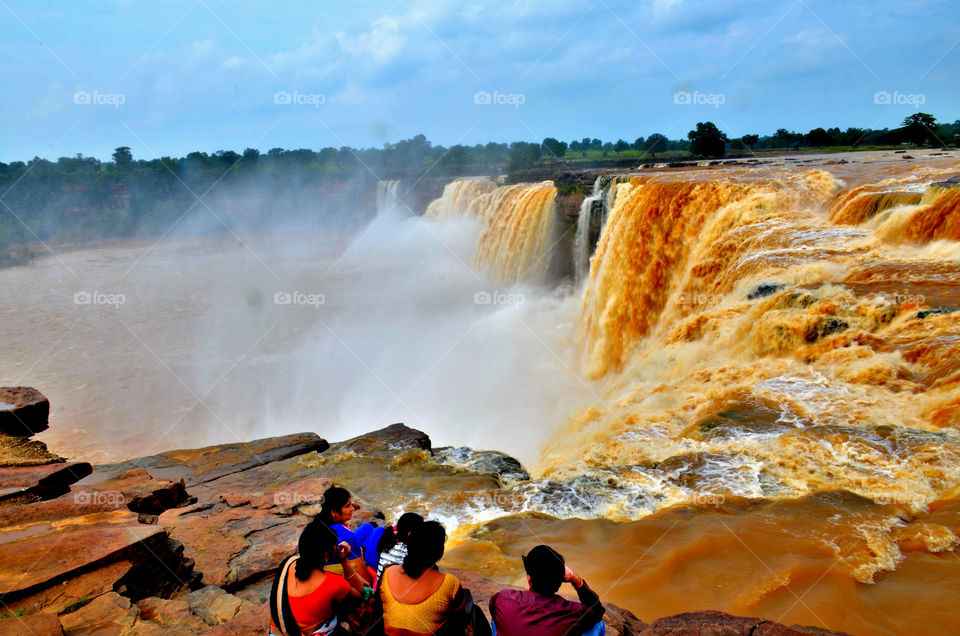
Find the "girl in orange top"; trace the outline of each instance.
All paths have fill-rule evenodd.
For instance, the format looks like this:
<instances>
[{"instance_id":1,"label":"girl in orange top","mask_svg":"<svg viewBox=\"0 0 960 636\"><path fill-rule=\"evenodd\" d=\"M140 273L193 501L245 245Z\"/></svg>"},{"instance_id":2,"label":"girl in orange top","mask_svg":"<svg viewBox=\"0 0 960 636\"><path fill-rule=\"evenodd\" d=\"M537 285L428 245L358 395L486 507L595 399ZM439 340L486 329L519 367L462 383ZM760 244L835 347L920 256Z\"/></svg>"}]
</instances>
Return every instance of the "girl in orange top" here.
<instances>
[{"instance_id":1,"label":"girl in orange top","mask_svg":"<svg viewBox=\"0 0 960 636\"><path fill-rule=\"evenodd\" d=\"M337 626L336 612L338 604L348 596L362 597L364 581L355 570L364 561L360 560L349 561L350 546L345 542L338 543L337 534L317 517L304 528L298 542L298 557L293 565L294 576L287 576L286 592L293 615L302 634L332 634ZM324 571L324 564L334 557L342 563L345 576ZM270 634L275 635L280 634L281 630L271 621Z\"/></svg>"},{"instance_id":2,"label":"girl in orange top","mask_svg":"<svg viewBox=\"0 0 960 636\"><path fill-rule=\"evenodd\" d=\"M466 596L456 576L439 572L435 566L443 554L446 536L442 525L434 520L422 524L411 533L408 542L408 553L402 564L388 567L383 573L379 595L383 611L383 625L385 636L424 636L466 624L469 618L466 612Z\"/></svg>"}]
</instances>

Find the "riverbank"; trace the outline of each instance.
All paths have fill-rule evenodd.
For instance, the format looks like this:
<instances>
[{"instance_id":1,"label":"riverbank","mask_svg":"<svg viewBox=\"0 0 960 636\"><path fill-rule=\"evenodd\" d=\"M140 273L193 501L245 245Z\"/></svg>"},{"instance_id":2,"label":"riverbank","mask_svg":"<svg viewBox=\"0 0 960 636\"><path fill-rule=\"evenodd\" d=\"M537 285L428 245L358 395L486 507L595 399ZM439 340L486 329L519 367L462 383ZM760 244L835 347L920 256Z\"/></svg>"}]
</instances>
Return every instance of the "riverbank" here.
<instances>
[{"instance_id":1,"label":"riverbank","mask_svg":"<svg viewBox=\"0 0 960 636\"><path fill-rule=\"evenodd\" d=\"M529 477L518 461L499 452L433 447L429 436L399 423L334 445L311 432L189 450L175 450L104 466L56 457L32 436L48 427L49 402L37 390L0 389L0 486L0 629L6 634L264 634L269 616L265 605L274 569L294 549L299 530L318 509L323 491L335 482L350 487L361 506L354 523L395 518L399 510L426 510L424 498L479 504L495 501L503 486ZM647 615L648 624L625 609L610 605L606 617L609 634L678 634L710 629L728 634L821 634L822 630L786 627L771 621L706 612L661 618ZM490 595L507 584L484 577L482 572L453 569L485 610ZM454 529L450 549L454 562L472 543ZM455 509L449 508L445 524L456 526Z\"/></svg>"}]
</instances>

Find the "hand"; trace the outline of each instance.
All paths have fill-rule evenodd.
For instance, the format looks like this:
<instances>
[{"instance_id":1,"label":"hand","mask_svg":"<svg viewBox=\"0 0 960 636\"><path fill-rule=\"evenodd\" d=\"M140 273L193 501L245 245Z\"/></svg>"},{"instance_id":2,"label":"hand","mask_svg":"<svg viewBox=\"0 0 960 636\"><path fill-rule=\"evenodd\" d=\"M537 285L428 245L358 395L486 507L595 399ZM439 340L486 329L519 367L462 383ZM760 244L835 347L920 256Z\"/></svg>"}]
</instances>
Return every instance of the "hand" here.
<instances>
[{"instance_id":1,"label":"hand","mask_svg":"<svg viewBox=\"0 0 960 636\"><path fill-rule=\"evenodd\" d=\"M565 565L564 581L571 583L574 587L578 588L583 584L583 579L576 574L573 570L566 566Z\"/></svg>"},{"instance_id":2,"label":"hand","mask_svg":"<svg viewBox=\"0 0 960 636\"><path fill-rule=\"evenodd\" d=\"M349 544L345 540L337 545L337 557L341 560L345 560L349 555L351 551Z\"/></svg>"}]
</instances>

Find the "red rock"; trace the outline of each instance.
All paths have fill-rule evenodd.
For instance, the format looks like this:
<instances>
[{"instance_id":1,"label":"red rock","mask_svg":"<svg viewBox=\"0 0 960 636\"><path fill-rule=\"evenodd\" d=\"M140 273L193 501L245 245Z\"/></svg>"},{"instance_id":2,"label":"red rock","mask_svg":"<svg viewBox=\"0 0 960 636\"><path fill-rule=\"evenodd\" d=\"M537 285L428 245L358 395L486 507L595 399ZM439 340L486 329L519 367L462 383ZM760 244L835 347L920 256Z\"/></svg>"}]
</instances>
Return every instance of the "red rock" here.
<instances>
[{"instance_id":1,"label":"red rock","mask_svg":"<svg viewBox=\"0 0 960 636\"><path fill-rule=\"evenodd\" d=\"M231 620L204 633L203 636L262 636L266 633L270 623L270 611L268 605L260 605L255 608L239 613Z\"/></svg>"},{"instance_id":2,"label":"red rock","mask_svg":"<svg viewBox=\"0 0 960 636\"><path fill-rule=\"evenodd\" d=\"M843 634L818 628L794 626L790 627L775 622L757 618L738 617L717 611L701 611L672 616L659 619L640 632L641 636L790 636L835 635Z\"/></svg>"},{"instance_id":3,"label":"red rock","mask_svg":"<svg viewBox=\"0 0 960 636\"><path fill-rule=\"evenodd\" d=\"M144 560L152 558L152 554L163 553L168 534L162 528L137 524L135 514L127 511L101 514L93 526L77 525L52 530L49 526L31 526L21 529L0 531L0 600L7 602L11 599L35 593L52 584L72 577L91 567L123 560ZM94 523L92 517L84 523Z\"/></svg>"},{"instance_id":4,"label":"red rock","mask_svg":"<svg viewBox=\"0 0 960 636\"><path fill-rule=\"evenodd\" d=\"M62 635L63 631L58 617L53 614L41 614L39 615L27 615L19 617L0 619L0 632L6 636L55 636Z\"/></svg>"},{"instance_id":5,"label":"red rock","mask_svg":"<svg viewBox=\"0 0 960 636\"><path fill-rule=\"evenodd\" d=\"M131 569L133 565L128 561L124 560L116 562L48 587L33 595L9 603L5 609L9 611L26 611L28 615L37 614L58 614L81 602L101 595L114 589L115 584L123 578Z\"/></svg>"},{"instance_id":6,"label":"red rock","mask_svg":"<svg viewBox=\"0 0 960 636\"><path fill-rule=\"evenodd\" d=\"M35 389L28 387L1 387L0 392L0 435L28 437L47 429L50 405L46 397Z\"/></svg>"},{"instance_id":7,"label":"red rock","mask_svg":"<svg viewBox=\"0 0 960 636\"><path fill-rule=\"evenodd\" d=\"M62 615L60 621L65 632L69 634L76 634L117 635L125 633L133 627L138 617L138 608L132 605L129 599L114 592L109 592L95 598L75 611Z\"/></svg>"},{"instance_id":8,"label":"red rock","mask_svg":"<svg viewBox=\"0 0 960 636\"><path fill-rule=\"evenodd\" d=\"M33 466L0 468L0 501L21 494L26 490L31 494L43 498L58 496L66 492L69 486L90 474L92 469L90 464L78 462L49 464L40 466Z\"/></svg>"},{"instance_id":9,"label":"red rock","mask_svg":"<svg viewBox=\"0 0 960 636\"><path fill-rule=\"evenodd\" d=\"M315 451L320 452L330 447L326 441L312 433L300 433L279 437L267 438L248 442L215 446L198 449L176 450L111 465L97 466L97 472L91 481L108 478L121 472L136 468L146 469L154 478L178 481L183 478L188 489L195 484L201 484L228 475L280 460Z\"/></svg>"}]
</instances>

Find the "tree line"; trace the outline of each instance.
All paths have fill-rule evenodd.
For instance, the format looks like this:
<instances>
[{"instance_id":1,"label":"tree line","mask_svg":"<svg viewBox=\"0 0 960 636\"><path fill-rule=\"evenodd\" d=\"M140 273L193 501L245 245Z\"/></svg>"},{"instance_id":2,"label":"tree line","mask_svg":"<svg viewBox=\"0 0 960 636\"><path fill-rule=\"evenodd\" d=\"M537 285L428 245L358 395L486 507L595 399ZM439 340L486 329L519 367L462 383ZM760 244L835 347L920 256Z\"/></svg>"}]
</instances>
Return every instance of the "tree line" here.
<instances>
[{"instance_id":1,"label":"tree line","mask_svg":"<svg viewBox=\"0 0 960 636\"><path fill-rule=\"evenodd\" d=\"M712 122L701 122L683 139L669 139L659 132L630 141L589 138L564 142L550 136L539 143L524 142L445 146L433 144L422 135L373 148L272 149L265 153L249 147L243 151L193 152L181 158L136 159L130 147L117 147L110 162L83 156L0 163L0 253L0 264L23 260L22 244L39 240L55 243L97 238L159 235L210 194L231 188L247 195L239 199L245 202L270 194L251 215L267 225L275 223L292 207L308 209L330 193L329 183L348 184L340 188L345 200L380 179L413 179L512 172L563 162L578 167L601 165L604 160L635 161L657 158L669 153L674 157L718 157L730 152L752 153L780 149L893 146L906 143L918 145L957 144L960 139L960 121L939 125L931 114L918 113L906 118L901 126L893 129L817 128L803 134L781 129L770 135L749 134L732 140Z\"/></svg>"}]
</instances>

